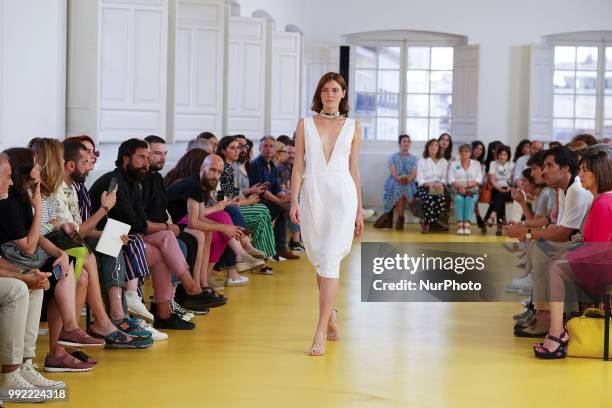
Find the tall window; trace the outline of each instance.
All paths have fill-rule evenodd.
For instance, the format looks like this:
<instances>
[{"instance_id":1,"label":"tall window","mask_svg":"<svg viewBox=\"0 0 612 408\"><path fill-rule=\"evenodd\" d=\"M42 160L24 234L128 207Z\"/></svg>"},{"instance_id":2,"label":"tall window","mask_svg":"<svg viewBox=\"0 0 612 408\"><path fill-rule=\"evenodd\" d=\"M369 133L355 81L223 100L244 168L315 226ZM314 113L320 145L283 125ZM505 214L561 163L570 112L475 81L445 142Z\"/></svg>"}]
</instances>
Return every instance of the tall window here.
<instances>
[{"instance_id":1,"label":"tall window","mask_svg":"<svg viewBox=\"0 0 612 408\"><path fill-rule=\"evenodd\" d=\"M438 47L414 46L405 44L394 46L356 46L354 68L355 115L362 125L364 139L389 140L397 140L398 133L409 133L413 140L425 140L438 137L441 133L450 131L452 113L453 47Z\"/></svg>"},{"instance_id":2,"label":"tall window","mask_svg":"<svg viewBox=\"0 0 612 408\"><path fill-rule=\"evenodd\" d=\"M561 45L555 47L553 85L554 89L553 116L554 139L567 142L578 133L590 133L599 137L603 136L612 137L612 47L598 46L571 46Z\"/></svg>"}]
</instances>

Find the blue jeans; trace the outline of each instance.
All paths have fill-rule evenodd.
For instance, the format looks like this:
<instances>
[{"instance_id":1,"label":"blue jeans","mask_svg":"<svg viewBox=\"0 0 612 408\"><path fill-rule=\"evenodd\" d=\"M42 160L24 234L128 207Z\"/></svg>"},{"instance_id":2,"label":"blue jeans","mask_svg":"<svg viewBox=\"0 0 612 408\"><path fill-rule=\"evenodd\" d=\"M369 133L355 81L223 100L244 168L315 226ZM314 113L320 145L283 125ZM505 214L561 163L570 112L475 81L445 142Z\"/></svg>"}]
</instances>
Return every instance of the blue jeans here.
<instances>
[{"instance_id":1,"label":"blue jeans","mask_svg":"<svg viewBox=\"0 0 612 408\"><path fill-rule=\"evenodd\" d=\"M454 204L455 217L457 222L469 222L471 218L474 213L475 207L478 202L479 196L478 193L470 196L466 196L455 194L453 198Z\"/></svg>"}]
</instances>

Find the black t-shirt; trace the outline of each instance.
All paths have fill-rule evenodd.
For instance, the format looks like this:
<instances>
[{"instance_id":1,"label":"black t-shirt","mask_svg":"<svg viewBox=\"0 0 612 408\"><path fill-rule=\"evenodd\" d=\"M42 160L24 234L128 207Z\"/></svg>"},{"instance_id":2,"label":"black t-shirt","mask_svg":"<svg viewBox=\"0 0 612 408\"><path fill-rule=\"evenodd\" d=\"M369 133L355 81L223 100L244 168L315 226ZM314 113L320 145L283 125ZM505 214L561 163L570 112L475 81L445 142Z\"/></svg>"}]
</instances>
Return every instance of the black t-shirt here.
<instances>
[{"instance_id":1,"label":"black t-shirt","mask_svg":"<svg viewBox=\"0 0 612 408\"><path fill-rule=\"evenodd\" d=\"M166 223L168 219L167 210L168 206L168 202L162 176L157 172L148 172L142 184L142 196L144 208L149 221L160 223Z\"/></svg>"},{"instance_id":2,"label":"black t-shirt","mask_svg":"<svg viewBox=\"0 0 612 408\"><path fill-rule=\"evenodd\" d=\"M0 245L10 241L18 240L26 237L33 222L33 213L32 206L28 203L23 203L16 198L12 192L6 199L0 201L0 213L2 216L2 220L0 223Z\"/></svg>"},{"instance_id":3,"label":"black t-shirt","mask_svg":"<svg viewBox=\"0 0 612 408\"><path fill-rule=\"evenodd\" d=\"M187 201L189 197L200 203L204 202L206 199L204 195L205 193L197 173L193 175L182 179L175 182L168 187L166 193L168 201L168 210L174 223L177 223L187 215Z\"/></svg>"}]
</instances>

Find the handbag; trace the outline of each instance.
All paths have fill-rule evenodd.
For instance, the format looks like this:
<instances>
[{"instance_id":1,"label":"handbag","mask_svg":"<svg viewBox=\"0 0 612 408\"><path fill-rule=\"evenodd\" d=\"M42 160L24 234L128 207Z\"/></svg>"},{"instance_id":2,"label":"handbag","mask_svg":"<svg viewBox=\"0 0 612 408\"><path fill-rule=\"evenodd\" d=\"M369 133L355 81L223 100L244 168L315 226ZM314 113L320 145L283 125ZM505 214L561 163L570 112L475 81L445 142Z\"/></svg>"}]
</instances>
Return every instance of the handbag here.
<instances>
[{"instance_id":1,"label":"handbag","mask_svg":"<svg viewBox=\"0 0 612 408\"><path fill-rule=\"evenodd\" d=\"M430 186L429 189L429 195L432 196L436 196L444 194L444 188L443 186L438 188L433 186Z\"/></svg>"},{"instance_id":2,"label":"handbag","mask_svg":"<svg viewBox=\"0 0 612 408\"><path fill-rule=\"evenodd\" d=\"M582 316L572 318L566 322L567 330L570 336L570 340L568 346L567 355L573 357L596 358L602 358L604 349L603 339L604 337L604 320L601 310L594 308L590 308L585 310ZM612 326L610 329L612 335Z\"/></svg>"},{"instance_id":3,"label":"handbag","mask_svg":"<svg viewBox=\"0 0 612 408\"><path fill-rule=\"evenodd\" d=\"M47 239L60 249L65 250L83 246L81 243L78 243L71 237L63 231L53 231L45 235Z\"/></svg>"},{"instance_id":4,"label":"handbag","mask_svg":"<svg viewBox=\"0 0 612 408\"><path fill-rule=\"evenodd\" d=\"M491 183L490 182L486 182L480 191L479 202L479 203L483 203L486 204L491 203L492 199L492 193L493 187Z\"/></svg>"},{"instance_id":5,"label":"handbag","mask_svg":"<svg viewBox=\"0 0 612 408\"><path fill-rule=\"evenodd\" d=\"M39 247L36 248L34 254L30 255L25 254L14 242L5 242L0 248L0 252L2 253L2 257L12 264L16 265L27 270L41 268L49 260L49 255L44 250Z\"/></svg>"}]
</instances>

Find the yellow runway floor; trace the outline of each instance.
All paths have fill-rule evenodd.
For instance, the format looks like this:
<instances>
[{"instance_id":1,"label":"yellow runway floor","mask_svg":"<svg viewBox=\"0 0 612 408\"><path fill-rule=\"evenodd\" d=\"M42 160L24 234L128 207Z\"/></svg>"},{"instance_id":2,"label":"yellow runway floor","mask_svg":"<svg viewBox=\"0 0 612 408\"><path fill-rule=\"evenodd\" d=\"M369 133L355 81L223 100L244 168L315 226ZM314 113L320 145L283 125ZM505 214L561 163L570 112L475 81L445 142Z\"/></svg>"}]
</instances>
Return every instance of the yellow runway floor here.
<instances>
[{"instance_id":1,"label":"yellow runway floor","mask_svg":"<svg viewBox=\"0 0 612 408\"><path fill-rule=\"evenodd\" d=\"M169 341L157 343L148 350L107 350L92 353L99 363L91 373L48 375L65 381L69 387L69 402L53 405L62 407L392 407L612 407L612 364L600 360L570 359L559 361L539 361L534 358L531 347L535 340L513 338L511 315L521 310L519 303L360 303L360 245L356 241L351 252L342 265L338 310L342 341L328 344L326 356L307 357L317 317L317 295L314 271L303 255L300 260L274 264L275 276L250 275L250 286L225 289L230 300L225 307L213 309L208 316L196 317L197 329L192 332L170 332ZM492 235L463 237L448 233L421 235L415 226L409 226L407 232L376 231L368 223L363 240L397 242L474 240L480 242L505 241ZM40 337L38 349L40 366L48 347L46 337Z\"/></svg>"}]
</instances>

